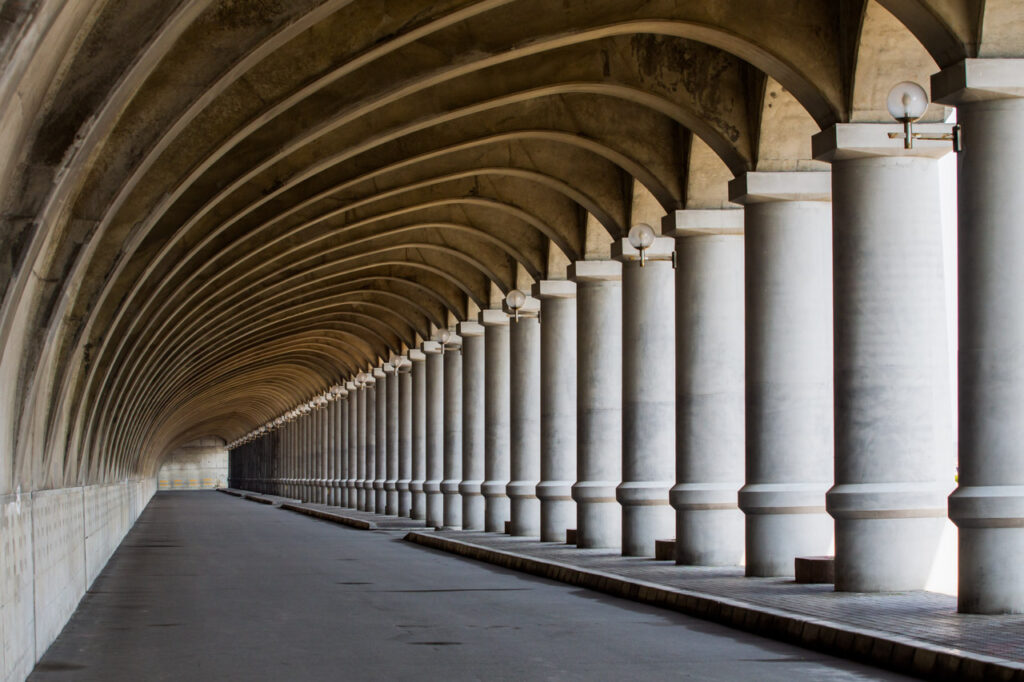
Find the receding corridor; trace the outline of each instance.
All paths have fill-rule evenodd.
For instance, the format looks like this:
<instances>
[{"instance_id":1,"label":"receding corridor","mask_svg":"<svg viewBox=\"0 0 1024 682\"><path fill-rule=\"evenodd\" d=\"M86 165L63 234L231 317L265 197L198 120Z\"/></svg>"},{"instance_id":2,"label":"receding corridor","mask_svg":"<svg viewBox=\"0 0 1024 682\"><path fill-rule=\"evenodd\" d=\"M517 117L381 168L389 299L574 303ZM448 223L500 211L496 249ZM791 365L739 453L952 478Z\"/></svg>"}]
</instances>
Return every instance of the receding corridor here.
<instances>
[{"instance_id":1,"label":"receding corridor","mask_svg":"<svg viewBox=\"0 0 1024 682\"><path fill-rule=\"evenodd\" d=\"M806 680L898 679L902 677L674 614L445 555L400 541L401 533L356 531L212 492L158 492L30 678L34 680L74 680L581 679L634 679L642 661L645 679Z\"/></svg>"}]
</instances>

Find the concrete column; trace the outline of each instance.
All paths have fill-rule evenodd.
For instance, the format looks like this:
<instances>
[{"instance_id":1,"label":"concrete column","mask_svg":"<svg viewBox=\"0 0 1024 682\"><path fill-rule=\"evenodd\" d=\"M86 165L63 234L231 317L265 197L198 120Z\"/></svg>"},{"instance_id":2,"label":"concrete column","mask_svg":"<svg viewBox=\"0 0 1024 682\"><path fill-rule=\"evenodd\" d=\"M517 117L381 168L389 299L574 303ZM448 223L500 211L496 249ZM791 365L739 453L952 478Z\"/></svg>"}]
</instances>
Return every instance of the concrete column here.
<instances>
[{"instance_id":1,"label":"concrete column","mask_svg":"<svg viewBox=\"0 0 1024 682\"><path fill-rule=\"evenodd\" d=\"M908 151L900 140L889 140L887 132L903 130L899 125L841 124L816 134L811 142L815 158L832 162L835 352L835 484L827 496L827 506L836 523L836 589L843 591L899 591L924 588L931 569L945 518L945 498L953 483L952 395L950 385L938 167L937 158L950 151L951 144L919 141Z\"/></svg>"},{"instance_id":2,"label":"concrete column","mask_svg":"<svg viewBox=\"0 0 1024 682\"><path fill-rule=\"evenodd\" d=\"M412 367L411 358L407 354L406 361L398 371L398 478L396 482L396 488L398 496L398 515L402 517L411 517L412 497L410 486L412 475Z\"/></svg>"},{"instance_id":3,"label":"concrete column","mask_svg":"<svg viewBox=\"0 0 1024 682\"><path fill-rule=\"evenodd\" d=\"M623 261L622 276L623 328L622 397L622 482L617 489L617 498L622 506L622 553L626 556L654 556L655 540L671 538L673 533L672 511L669 505L669 491L674 480L675 408L675 332L672 313L674 306L673 239L659 236L646 252L646 267L641 267L638 253L625 238L613 244L613 256Z\"/></svg>"},{"instance_id":4,"label":"concrete column","mask_svg":"<svg viewBox=\"0 0 1024 682\"><path fill-rule=\"evenodd\" d=\"M746 574L750 576L792 576L796 557L828 554L833 540L833 523L825 508L825 495L833 479L832 301L830 174L819 172L782 172L774 173L748 173L730 183L730 201L745 205L746 482L739 494L739 505L745 514L746 540Z\"/></svg>"},{"instance_id":5,"label":"concrete column","mask_svg":"<svg viewBox=\"0 0 1024 682\"><path fill-rule=\"evenodd\" d=\"M462 354L462 399L463 403L462 434L462 480L459 487L462 501L462 528L466 530L484 530L485 525L484 502L482 492L485 470L484 462L485 456L485 391L484 387L485 361L484 327L476 322L462 322L457 329L463 341Z\"/></svg>"},{"instance_id":6,"label":"concrete column","mask_svg":"<svg viewBox=\"0 0 1024 682\"><path fill-rule=\"evenodd\" d=\"M616 499L616 488L622 480L622 263L610 261L579 261L570 266L569 278L577 284L577 440L577 478L571 493L577 504L577 547L582 548L612 548L621 546L622 509Z\"/></svg>"},{"instance_id":7,"label":"concrete column","mask_svg":"<svg viewBox=\"0 0 1024 682\"><path fill-rule=\"evenodd\" d=\"M1020 300L1024 285L1024 232L1020 227L1024 209L1024 59L968 59L932 77L932 96L937 101L955 105L965 141L958 168L959 250L959 486L948 501L949 516L959 527L959 576L958 603L961 613L1024 613L1024 468L1019 449L1024 440L1024 314Z\"/></svg>"},{"instance_id":8,"label":"concrete column","mask_svg":"<svg viewBox=\"0 0 1024 682\"><path fill-rule=\"evenodd\" d=\"M540 304L536 298L528 297L525 305L520 309L518 319L510 323L510 481L506 489L510 502L511 534L515 536L540 537L540 503L535 491L540 478L540 325L538 316Z\"/></svg>"},{"instance_id":9,"label":"concrete column","mask_svg":"<svg viewBox=\"0 0 1024 682\"><path fill-rule=\"evenodd\" d=\"M347 421L348 425L348 449L347 454L348 468L345 482L346 490L345 506L354 509L359 507L358 492L357 484L358 480L359 441L360 435L358 406L360 398L361 390L355 382L351 381L346 385L349 392Z\"/></svg>"},{"instance_id":10,"label":"concrete column","mask_svg":"<svg viewBox=\"0 0 1024 682\"><path fill-rule=\"evenodd\" d=\"M385 514L393 516L397 516L399 512L399 507L397 483L399 476L399 438L398 429L399 425L398 404L399 399L398 374L392 363L385 367L392 367L391 371L387 375L387 401L386 416L387 448L386 469L384 485L386 497Z\"/></svg>"},{"instance_id":11,"label":"concrete column","mask_svg":"<svg viewBox=\"0 0 1024 682\"><path fill-rule=\"evenodd\" d=\"M336 426L338 407L338 400L336 396L332 396L325 409L325 429L327 446L326 451L325 479L324 484L325 491L324 496L326 505L336 505L335 495L337 491L336 482L337 431Z\"/></svg>"},{"instance_id":12,"label":"concrete column","mask_svg":"<svg viewBox=\"0 0 1024 682\"><path fill-rule=\"evenodd\" d=\"M663 220L664 232L676 235L677 266L675 295L676 307L676 482L670 493L670 503L676 511L676 562L689 565L736 565L742 561L744 549L744 517L738 507L737 494L743 483L745 448L744 297L744 271L743 216L740 210L686 210L672 213Z\"/></svg>"},{"instance_id":13,"label":"concrete column","mask_svg":"<svg viewBox=\"0 0 1024 682\"><path fill-rule=\"evenodd\" d=\"M307 407L301 419L301 448L300 452L301 464L301 476L300 499L305 502L311 501L311 495L312 489L311 482L312 440L311 436L312 430L312 411Z\"/></svg>"},{"instance_id":14,"label":"concrete column","mask_svg":"<svg viewBox=\"0 0 1024 682\"><path fill-rule=\"evenodd\" d=\"M410 486L411 499L410 518L418 520L426 520L426 494L423 489L426 476L426 397L427 377L426 356L423 350L415 350L408 353L412 363L411 376L412 380L411 419L411 450L412 464Z\"/></svg>"},{"instance_id":15,"label":"concrete column","mask_svg":"<svg viewBox=\"0 0 1024 682\"><path fill-rule=\"evenodd\" d=\"M505 312L498 310L483 310L478 317L485 328L485 480L482 488L485 501L485 531L505 533L505 522L510 520L510 509L507 487L510 481L510 368L509 317Z\"/></svg>"},{"instance_id":16,"label":"concrete column","mask_svg":"<svg viewBox=\"0 0 1024 682\"><path fill-rule=\"evenodd\" d=\"M422 350L426 354L425 419L425 480L423 485L426 499L425 504L425 520L428 527L442 528L444 524L443 504L441 486L444 470L444 355L439 342L423 342Z\"/></svg>"},{"instance_id":17,"label":"concrete column","mask_svg":"<svg viewBox=\"0 0 1024 682\"><path fill-rule=\"evenodd\" d=\"M458 489L462 479L462 370L461 339L454 335L446 345L444 364L444 413L443 466L444 478L441 485L443 500L443 513L444 527L450 529L460 529L462 524L462 500Z\"/></svg>"},{"instance_id":18,"label":"concrete column","mask_svg":"<svg viewBox=\"0 0 1024 682\"><path fill-rule=\"evenodd\" d=\"M337 449L337 496L335 504L342 508L347 505L347 494L346 481L348 477L348 414L349 392L347 388L337 402L337 432L338 436Z\"/></svg>"},{"instance_id":19,"label":"concrete column","mask_svg":"<svg viewBox=\"0 0 1024 682\"><path fill-rule=\"evenodd\" d=\"M540 501L541 541L566 542L566 530L575 526L576 517L575 504L571 496L571 489L576 477L576 284L563 280L542 280L534 284L533 295L541 301L541 477L536 489Z\"/></svg>"},{"instance_id":20,"label":"concrete column","mask_svg":"<svg viewBox=\"0 0 1024 682\"><path fill-rule=\"evenodd\" d=\"M375 421L374 478L373 482L374 496L374 512L382 515L386 513L386 493L385 486L387 462L387 384L386 380L387 374L382 366L374 369L374 376L376 380L375 393L376 398L374 411Z\"/></svg>"},{"instance_id":21,"label":"concrete column","mask_svg":"<svg viewBox=\"0 0 1024 682\"><path fill-rule=\"evenodd\" d=\"M321 504L328 504L330 491L329 484L329 468L331 443L329 427L330 419L330 402L318 409L318 435L320 443L318 458L318 487L317 498Z\"/></svg>"},{"instance_id":22,"label":"concrete column","mask_svg":"<svg viewBox=\"0 0 1024 682\"><path fill-rule=\"evenodd\" d=\"M365 485L367 473L366 467L367 431L366 406L368 394L368 389L363 376L361 380L358 393L357 429L358 433L357 450L357 479L355 483L357 499L355 508L359 510L366 510L367 504L367 497Z\"/></svg>"},{"instance_id":23,"label":"concrete column","mask_svg":"<svg viewBox=\"0 0 1024 682\"><path fill-rule=\"evenodd\" d=\"M365 457L366 461L366 477L364 481L364 486L366 493L364 511L377 513L378 498L377 479L377 461L378 457L377 440L378 433L377 404L378 386L382 393L386 390L382 381L375 376L371 376L367 381L366 413L365 417L366 443ZM383 482L381 478L379 491L383 497ZM383 512L383 499L380 499L380 511Z\"/></svg>"}]
</instances>

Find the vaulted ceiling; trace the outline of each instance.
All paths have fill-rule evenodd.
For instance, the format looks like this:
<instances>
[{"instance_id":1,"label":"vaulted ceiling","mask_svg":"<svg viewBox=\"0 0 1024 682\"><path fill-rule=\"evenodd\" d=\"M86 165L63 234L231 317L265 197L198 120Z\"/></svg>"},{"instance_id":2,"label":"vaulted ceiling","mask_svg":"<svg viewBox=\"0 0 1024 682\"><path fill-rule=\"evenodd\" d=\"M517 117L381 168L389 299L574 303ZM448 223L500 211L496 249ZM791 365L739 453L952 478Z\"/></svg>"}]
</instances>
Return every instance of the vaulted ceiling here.
<instances>
[{"instance_id":1,"label":"vaulted ceiling","mask_svg":"<svg viewBox=\"0 0 1024 682\"><path fill-rule=\"evenodd\" d=\"M0 297L0 490L67 485L151 471L178 444L206 435L231 440L327 387L542 278L563 279L568 261L606 256L609 243L636 222L679 208L726 206L726 180L749 170L824 169L810 158L810 134L837 122L885 120L884 95L895 80L918 80L967 56L1024 55L1024 9L1012 0L563 0L94 0L6 0L0 9L0 188Z\"/></svg>"}]
</instances>

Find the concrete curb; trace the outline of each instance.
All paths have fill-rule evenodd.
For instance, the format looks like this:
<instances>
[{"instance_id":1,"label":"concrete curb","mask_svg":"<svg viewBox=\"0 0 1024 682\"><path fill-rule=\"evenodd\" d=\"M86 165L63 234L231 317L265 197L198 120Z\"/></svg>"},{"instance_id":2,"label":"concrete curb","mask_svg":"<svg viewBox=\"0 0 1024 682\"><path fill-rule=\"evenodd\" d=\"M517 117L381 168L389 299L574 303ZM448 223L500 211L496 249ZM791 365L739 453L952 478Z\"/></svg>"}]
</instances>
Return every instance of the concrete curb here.
<instances>
[{"instance_id":1,"label":"concrete curb","mask_svg":"<svg viewBox=\"0 0 1024 682\"><path fill-rule=\"evenodd\" d=\"M817 651L866 663L897 672L930 679L947 680L998 680L1024 682L1024 664L940 646L891 633L857 628L834 622L706 594L688 591L613 574L499 550L434 534L412 531L403 538L412 543L646 604L669 609Z\"/></svg>"},{"instance_id":2,"label":"concrete curb","mask_svg":"<svg viewBox=\"0 0 1024 682\"><path fill-rule=\"evenodd\" d=\"M377 526L375 523L330 512L314 509L299 505L288 503L281 503L280 508L332 522L362 530L376 530Z\"/></svg>"}]
</instances>

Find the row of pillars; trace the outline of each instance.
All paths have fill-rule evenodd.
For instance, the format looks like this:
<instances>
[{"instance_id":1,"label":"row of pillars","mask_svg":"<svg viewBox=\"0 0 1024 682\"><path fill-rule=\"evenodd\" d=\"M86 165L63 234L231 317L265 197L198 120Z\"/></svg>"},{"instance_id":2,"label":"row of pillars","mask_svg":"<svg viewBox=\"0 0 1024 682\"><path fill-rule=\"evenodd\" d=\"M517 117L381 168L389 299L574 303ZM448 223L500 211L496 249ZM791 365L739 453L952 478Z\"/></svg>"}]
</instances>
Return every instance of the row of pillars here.
<instances>
[{"instance_id":1,"label":"row of pillars","mask_svg":"<svg viewBox=\"0 0 1024 682\"><path fill-rule=\"evenodd\" d=\"M947 497L953 488L956 462L938 158L950 151L948 143L920 141L907 150L887 137L891 126L841 124L819 133L813 140L814 157L831 163L831 172L755 172L736 178L729 193L742 210L679 210L667 216L642 265L626 239L613 244L611 260L579 261L569 267L564 280L542 280L511 323L507 310L482 310L477 321L461 322L446 344L430 340L407 352L403 366L385 363L373 370L373 378L348 383L346 396L233 453L234 483L243 487L425 521L429 527L508 532L562 543L573 527L579 548L619 547L626 556L652 556L656 539L675 537L676 562L687 565L745 565L748 576L793 575L794 557L827 553L834 541L836 590L898 591L924 588L947 516ZM959 526L959 603L962 612L1024 612L1024 101L1018 61L971 60L935 76L932 92L957 105L965 147L959 158L959 488L948 498L948 516Z\"/></svg>"}]
</instances>

